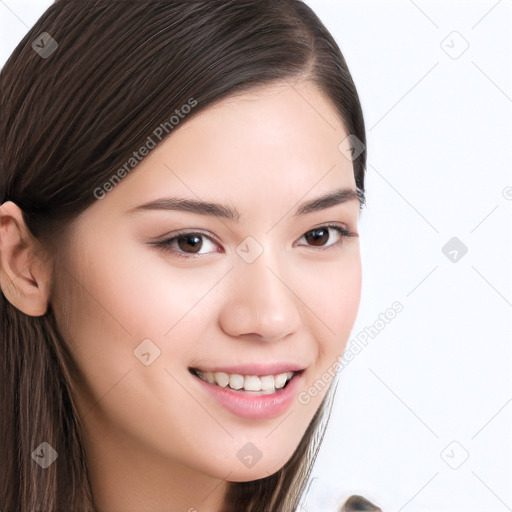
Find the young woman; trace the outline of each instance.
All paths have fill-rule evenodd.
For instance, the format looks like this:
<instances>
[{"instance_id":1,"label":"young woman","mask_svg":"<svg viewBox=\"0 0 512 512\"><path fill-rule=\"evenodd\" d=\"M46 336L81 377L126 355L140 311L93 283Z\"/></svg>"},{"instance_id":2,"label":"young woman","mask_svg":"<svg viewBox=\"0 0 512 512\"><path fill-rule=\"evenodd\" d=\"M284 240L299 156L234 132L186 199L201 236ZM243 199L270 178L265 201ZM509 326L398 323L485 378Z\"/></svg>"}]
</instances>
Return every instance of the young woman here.
<instances>
[{"instance_id":1,"label":"young woman","mask_svg":"<svg viewBox=\"0 0 512 512\"><path fill-rule=\"evenodd\" d=\"M58 0L47 10L14 51L1 72L0 267L0 384L2 391L0 423L0 508L3 512L44 511L290 512L298 509L326 424L336 369L355 320L360 301L361 269L357 225L364 198L365 128L356 89L338 45L311 9L299 0L142 1ZM364 500L352 500L343 510L356 510Z\"/></svg>"}]
</instances>

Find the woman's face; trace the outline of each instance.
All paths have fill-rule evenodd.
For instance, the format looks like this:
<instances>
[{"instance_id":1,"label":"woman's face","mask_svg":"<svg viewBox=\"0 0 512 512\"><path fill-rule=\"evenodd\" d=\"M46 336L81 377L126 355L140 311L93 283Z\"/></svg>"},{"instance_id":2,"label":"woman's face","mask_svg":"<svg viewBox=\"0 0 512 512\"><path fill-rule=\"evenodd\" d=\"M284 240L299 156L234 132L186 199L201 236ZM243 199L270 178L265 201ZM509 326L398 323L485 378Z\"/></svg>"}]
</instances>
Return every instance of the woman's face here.
<instances>
[{"instance_id":1,"label":"woman's face","mask_svg":"<svg viewBox=\"0 0 512 512\"><path fill-rule=\"evenodd\" d=\"M347 136L329 102L309 83L268 87L224 100L181 125L132 172L102 198L98 200L70 225L52 299L58 325L80 370L79 410L86 429L88 452L108 463L125 458L138 470L150 471L151 464L193 471L231 481L247 481L265 477L279 470L294 452L327 391L337 358L342 354L358 311L361 287L360 249L357 234L359 207L358 198L320 203L313 200L345 188L356 191L352 163L338 147ZM227 380L234 387L265 388L265 392L226 389ZM183 201L215 203L218 207L197 207ZM79 292L64 291L64 276ZM344 237L337 228L348 230L357 236ZM291 381L282 389L288 372L294 372ZM203 371L203 380L191 370ZM156 207L141 207L157 200Z\"/></svg>"}]
</instances>

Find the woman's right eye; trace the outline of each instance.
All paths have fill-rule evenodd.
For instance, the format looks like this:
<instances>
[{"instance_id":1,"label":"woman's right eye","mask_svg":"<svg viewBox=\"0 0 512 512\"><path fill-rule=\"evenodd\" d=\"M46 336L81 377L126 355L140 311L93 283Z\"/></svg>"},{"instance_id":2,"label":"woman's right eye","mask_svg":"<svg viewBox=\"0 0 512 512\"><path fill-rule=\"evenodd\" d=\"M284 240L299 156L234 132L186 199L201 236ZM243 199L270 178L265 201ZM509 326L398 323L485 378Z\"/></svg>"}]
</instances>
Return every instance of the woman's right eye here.
<instances>
[{"instance_id":1,"label":"woman's right eye","mask_svg":"<svg viewBox=\"0 0 512 512\"><path fill-rule=\"evenodd\" d=\"M204 253L198 252L203 248L204 244L203 239L208 240L210 244L216 243L211 238L204 234L199 232L181 232L172 237L154 243L153 245L160 247L165 251L173 253L179 257L190 258L202 254L208 254L208 252ZM219 252L217 251L209 251L212 252ZM192 252L187 252L189 250Z\"/></svg>"}]
</instances>

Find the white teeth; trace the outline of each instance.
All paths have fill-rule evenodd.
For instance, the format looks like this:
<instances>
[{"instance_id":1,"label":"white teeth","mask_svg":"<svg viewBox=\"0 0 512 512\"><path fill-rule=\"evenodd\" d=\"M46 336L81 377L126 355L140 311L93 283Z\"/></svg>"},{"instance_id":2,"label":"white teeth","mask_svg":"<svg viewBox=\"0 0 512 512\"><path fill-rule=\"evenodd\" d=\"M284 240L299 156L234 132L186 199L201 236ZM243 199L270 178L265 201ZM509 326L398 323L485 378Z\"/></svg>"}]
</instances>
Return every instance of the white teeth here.
<instances>
[{"instance_id":1,"label":"white teeth","mask_svg":"<svg viewBox=\"0 0 512 512\"><path fill-rule=\"evenodd\" d=\"M238 390L244 387L244 378L242 375L238 374L231 374L229 377L229 386L233 389Z\"/></svg>"},{"instance_id":2,"label":"white teeth","mask_svg":"<svg viewBox=\"0 0 512 512\"><path fill-rule=\"evenodd\" d=\"M229 383L229 376L227 373L221 372L216 372L213 374L215 379L216 384L222 387L226 387Z\"/></svg>"},{"instance_id":3,"label":"white teeth","mask_svg":"<svg viewBox=\"0 0 512 512\"><path fill-rule=\"evenodd\" d=\"M261 391L261 383L259 377L255 376L246 376L244 380L244 389L248 391Z\"/></svg>"},{"instance_id":4,"label":"white teeth","mask_svg":"<svg viewBox=\"0 0 512 512\"><path fill-rule=\"evenodd\" d=\"M223 372L204 372L196 370L197 375L202 379L211 384L216 384L222 387L228 387L235 390L258 392L265 394L273 393L277 390L284 388L285 384L293 377L294 372L288 372L275 375L257 376L252 375L230 374Z\"/></svg>"},{"instance_id":5,"label":"white teeth","mask_svg":"<svg viewBox=\"0 0 512 512\"><path fill-rule=\"evenodd\" d=\"M269 375L268 376L264 376L260 377L261 389L266 392L275 392L274 377L275 376Z\"/></svg>"},{"instance_id":6,"label":"white teeth","mask_svg":"<svg viewBox=\"0 0 512 512\"><path fill-rule=\"evenodd\" d=\"M276 389L280 389L283 388L286 383L288 376L288 374L287 373L283 373L276 376L275 377L275 385Z\"/></svg>"}]
</instances>

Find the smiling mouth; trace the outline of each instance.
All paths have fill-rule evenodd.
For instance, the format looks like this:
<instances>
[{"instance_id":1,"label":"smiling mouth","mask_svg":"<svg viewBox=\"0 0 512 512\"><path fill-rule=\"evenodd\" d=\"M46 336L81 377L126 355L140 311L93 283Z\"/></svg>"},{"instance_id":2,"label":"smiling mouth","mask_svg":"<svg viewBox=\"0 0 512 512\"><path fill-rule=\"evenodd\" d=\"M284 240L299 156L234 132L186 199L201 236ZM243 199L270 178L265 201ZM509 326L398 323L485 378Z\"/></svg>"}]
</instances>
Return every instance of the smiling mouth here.
<instances>
[{"instance_id":1,"label":"smiling mouth","mask_svg":"<svg viewBox=\"0 0 512 512\"><path fill-rule=\"evenodd\" d=\"M190 373L210 384L242 393L255 394L261 395L264 394L274 394L285 388L292 379L297 375L301 374L303 370L293 372L293 371L272 375L264 375L260 376L254 375L243 375L234 373L202 371L196 368L189 368Z\"/></svg>"}]
</instances>

